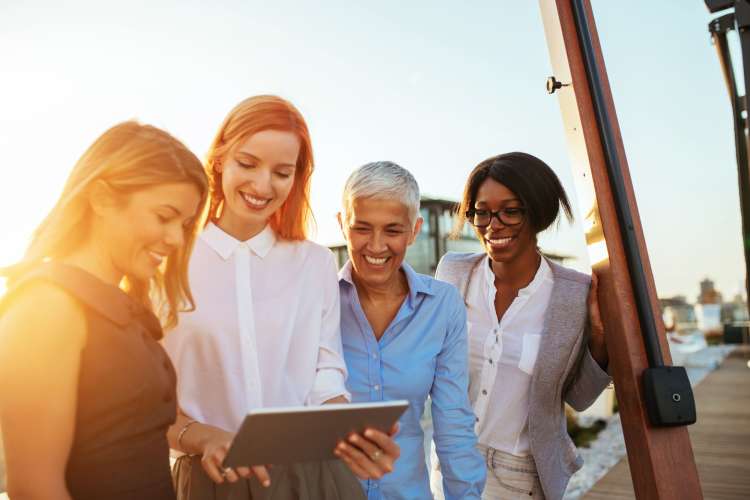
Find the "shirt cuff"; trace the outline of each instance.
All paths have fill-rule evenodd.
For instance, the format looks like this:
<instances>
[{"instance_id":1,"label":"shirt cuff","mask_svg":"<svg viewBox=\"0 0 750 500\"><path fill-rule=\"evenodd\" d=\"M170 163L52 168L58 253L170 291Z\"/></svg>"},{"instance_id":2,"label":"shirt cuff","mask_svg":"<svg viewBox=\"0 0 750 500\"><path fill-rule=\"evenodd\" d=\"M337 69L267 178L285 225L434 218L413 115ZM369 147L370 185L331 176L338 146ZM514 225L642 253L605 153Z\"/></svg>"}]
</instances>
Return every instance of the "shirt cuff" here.
<instances>
[{"instance_id":1,"label":"shirt cuff","mask_svg":"<svg viewBox=\"0 0 750 500\"><path fill-rule=\"evenodd\" d=\"M316 376L314 385L307 399L307 404L311 406L317 406L321 405L327 401L338 396L344 396L350 403L351 399L351 394L346 390L344 373L338 369L332 368L328 368L318 370Z\"/></svg>"}]
</instances>

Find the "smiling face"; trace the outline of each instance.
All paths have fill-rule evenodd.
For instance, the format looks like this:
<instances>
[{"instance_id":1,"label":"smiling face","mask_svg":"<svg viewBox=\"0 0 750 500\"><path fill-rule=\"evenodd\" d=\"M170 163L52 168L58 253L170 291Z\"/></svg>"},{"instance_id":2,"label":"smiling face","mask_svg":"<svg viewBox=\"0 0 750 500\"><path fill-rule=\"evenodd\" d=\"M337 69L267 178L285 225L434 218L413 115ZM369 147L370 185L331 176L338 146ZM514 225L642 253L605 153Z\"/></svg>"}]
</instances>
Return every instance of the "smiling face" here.
<instances>
[{"instance_id":1,"label":"smiling face","mask_svg":"<svg viewBox=\"0 0 750 500\"><path fill-rule=\"evenodd\" d=\"M492 217L489 225L482 227L475 227L476 233L489 257L496 262L508 263L513 261L520 255L530 252L536 252L537 242L535 233L533 232L527 219L515 226L510 226L502 224L497 217ZM497 211L503 209L510 209L524 207L519 197L504 185L489 177L479 186L473 208L479 210Z\"/></svg>"},{"instance_id":2,"label":"smiling face","mask_svg":"<svg viewBox=\"0 0 750 500\"><path fill-rule=\"evenodd\" d=\"M264 228L270 218L285 202L294 184L297 160L300 152L300 141L294 133L285 131L265 130L254 134L229 153L217 168L222 173L222 188L224 200L224 207L219 220L219 226L228 233L241 240L246 240L258 233Z\"/></svg>"},{"instance_id":3,"label":"smiling face","mask_svg":"<svg viewBox=\"0 0 750 500\"><path fill-rule=\"evenodd\" d=\"M381 288L393 283L398 279L399 271L409 245L413 243L421 227L422 219L418 218L413 226L410 221L408 208L399 200L385 200L374 198L355 198L350 204L346 214L339 213L338 218L347 243L349 256L352 263L352 272L358 280L367 286Z\"/></svg>"},{"instance_id":4,"label":"smiling face","mask_svg":"<svg viewBox=\"0 0 750 500\"><path fill-rule=\"evenodd\" d=\"M159 266L185 244L188 232L193 230L201 198L199 190L193 183L185 183L162 184L136 191L117 203L109 204L106 208L99 210L98 226L103 233L97 239L106 245L111 266L118 275L127 275L146 282L154 276Z\"/></svg>"}]
</instances>

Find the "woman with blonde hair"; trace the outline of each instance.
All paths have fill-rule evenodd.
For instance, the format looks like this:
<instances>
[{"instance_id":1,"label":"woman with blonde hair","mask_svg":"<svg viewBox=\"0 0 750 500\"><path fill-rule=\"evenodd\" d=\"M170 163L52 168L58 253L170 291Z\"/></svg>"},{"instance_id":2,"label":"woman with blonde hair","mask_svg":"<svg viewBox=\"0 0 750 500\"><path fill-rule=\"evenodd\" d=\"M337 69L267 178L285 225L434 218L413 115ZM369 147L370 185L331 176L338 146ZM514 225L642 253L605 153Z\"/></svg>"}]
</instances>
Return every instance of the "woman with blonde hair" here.
<instances>
[{"instance_id":1,"label":"woman with blonde hair","mask_svg":"<svg viewBox=\"0 0 750 500\"><path fill-rule=\"evenodd\" d=\"M157 314L168 327L176 325L178 311L193 307L186 267L209 186L199 160L181 143L163 130L129 121L111 128L96 140L75 165L56 205L37 229L22 261L1 271L8 280L8 291L0 304L0 418L7 465L7 487L10 498L81 499L174 499L170 475L166 431L176 418L175 373L159 342L163 332Z\"/></svg>"},{"instance_id":2,"label":"woman with blonde hair","mask_svg":"<svg viewBox=\"0 0 750 500\"><path fill-rule=\"evenodd\" d=\"M180 315L180 326L166 337L164 344L178 371L178 396L181 414L169 433L172 447L187 454L179 459L174 470L179 498L211 498L219 491L230 492L233 498L362 498L362 489L350 471L338 460L273 468L270 472L262 466L223 469L222 463L233 437L248 411L258 408L346 402L351 398L345 387L346 367L342 353L337 268L332 252L306 239L311 216L309 193L313 159L310 135L303 116L290 102L275 96L256 96L240 102L227 116L210 147L205 168L212 188L208 222L200 236L190 266L190 278L199 307L196 311ZM391 470L399 450L389 435L370 429L367 438L356 434L348 444L340 443L337 453L355 474L364 478L380 476Z\"/></svg>"}]
</instances>

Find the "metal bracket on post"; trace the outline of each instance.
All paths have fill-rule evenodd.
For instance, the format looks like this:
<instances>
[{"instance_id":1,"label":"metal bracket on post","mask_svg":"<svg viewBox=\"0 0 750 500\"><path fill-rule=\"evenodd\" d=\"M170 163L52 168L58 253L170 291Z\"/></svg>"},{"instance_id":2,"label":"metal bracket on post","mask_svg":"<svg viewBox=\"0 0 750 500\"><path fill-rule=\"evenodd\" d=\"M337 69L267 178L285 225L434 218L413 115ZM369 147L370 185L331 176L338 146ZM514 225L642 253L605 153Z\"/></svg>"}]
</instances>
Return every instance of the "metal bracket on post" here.
<instances>
[{"instance_id":1,"label":"metal bracket on post","mask_svg":"<svg viewBox=\"0 0 750 500\"><path fill-rule=\"evenodd\" d=\"M750 85L750 0L704 0L708 10L712 13L734 8L734 12L725 14L710 21L707 26L715 45L732 106L740 203L743 247L746 267L746 279L745 283L748 305L750 309L750 163L748 159L748 120L747 115L748 105L747 98ZM726 33L735 29L739 33L745 88L745 96L739 96L732 59Z\"/></svg>"}]
</instances>

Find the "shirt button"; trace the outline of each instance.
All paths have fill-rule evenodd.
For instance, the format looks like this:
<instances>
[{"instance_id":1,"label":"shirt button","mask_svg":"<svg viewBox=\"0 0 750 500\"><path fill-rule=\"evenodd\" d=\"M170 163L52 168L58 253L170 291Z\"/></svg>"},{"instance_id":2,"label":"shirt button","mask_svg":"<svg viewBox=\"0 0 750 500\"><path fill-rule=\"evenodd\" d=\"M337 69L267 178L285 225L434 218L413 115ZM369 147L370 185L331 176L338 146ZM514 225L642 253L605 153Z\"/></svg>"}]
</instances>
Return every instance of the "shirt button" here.
<instances>
[{"instance_id":1,"label":"shirt button","mask_svg":"<svg viewBox=\"0 0 750 500\"><path fill-rule=\"evenodd\" d=\"M377 359L378 357L379 356L375 353L373 353L372 356L373 359Z\"/></svg>"},{"instance_id":2,"label":"shirt button","mask_svg":"<svg viewBox=\"0 0 750 500\"><path fill-rule=\"evenodd\" d=\"M376 482L373 483L373 488L378 488L378 483Z\"/></svg>"},{"instance_id":3,"label":"shirt button","mask_svg":"<svg viewBox=\"0 0 750 500\"><path fill-rule=\"evenodd\" d=\"M489 364L493 364L493 360L491 358L489 359L488 360Z\"/></svg>"},{"instance_id":4,"label":"shirt button","mask_svg":"<svg viewBox=\"0 0 750 500\"><path fill-rule=\"evenodd\" d=\"M376 385L372 388L375 388L373 389L377 391L381 388L380 387L379 385Z\"/></svg>"},{"instance_id":5,"label":"shirt button","mask_svg":"<svg viewBox=\"0 0 750 500\"><path fill-rule=\"evenodd\" d=\"M482 392L483 395L487 395L487 391L483 389Z\"/></svg>"},{"instance_id":6,"label":"shirt button","mask_svg":"<svg viewBox=\"0 0 750 500\"><path fill-rule=\"evenodd\" d=\"M479 418L477 417L475 417L475 421L478 422L479 422Z\"/></svg>"}]
</instances>

